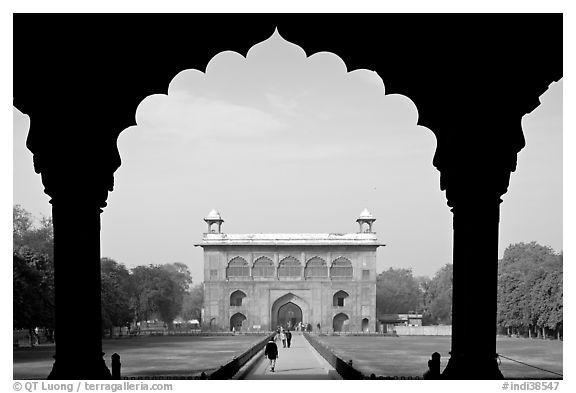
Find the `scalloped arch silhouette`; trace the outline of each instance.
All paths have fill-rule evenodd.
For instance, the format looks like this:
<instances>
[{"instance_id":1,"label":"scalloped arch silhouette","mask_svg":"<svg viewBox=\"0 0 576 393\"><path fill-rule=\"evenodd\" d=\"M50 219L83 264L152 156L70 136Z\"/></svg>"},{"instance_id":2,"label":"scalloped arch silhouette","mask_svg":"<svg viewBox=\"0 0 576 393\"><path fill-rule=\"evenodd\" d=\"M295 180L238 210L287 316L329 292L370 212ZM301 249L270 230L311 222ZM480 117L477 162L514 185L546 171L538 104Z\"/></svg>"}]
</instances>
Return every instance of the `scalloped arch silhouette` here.
<instances>
[{"instance_id":1,"label":"scalloped arch silhouette","mask_svg":"<svg viewBox=\"0 0 576 393\"><path fill-rule=\"evenodd\" d=\"M308 56L303 48L297 44L286 40L281 35L277 28L273 33L266 39L253 45L247 52L245 56L233 50L225 50L218 53L209 60L204 71L193 68L183 69L172 78L168 84L167 93L158 93L147 96L138 104L135 115L137 128L140 124L139 114L149 101L153 101L157 99L162 99L175 94L174 86L183 81L193 82L194 84L205 85L207 77L218 77L222 67L221 62L225 61L230 68L230 64L238 68L245 67L248 61L254 61L264 52L269 49L271 43L281 44L285 50L291 50L293 61L308 65L314 65L330 58L331 67L338 69L338 73L345 77L356 77L364 79L370 79L380 86L382 95L388 97L404 100L414 109L412 123L418 127L418 110L415 104L409 97L397 93L387 94L383 80L375 71L359 68L349 71L343 58L334 52L326 51L318 51ZM434 143L437 144L436 136L433 132L434 138ZM119 136L127 133L121 132Z\"/></svg>"}]
</instances>

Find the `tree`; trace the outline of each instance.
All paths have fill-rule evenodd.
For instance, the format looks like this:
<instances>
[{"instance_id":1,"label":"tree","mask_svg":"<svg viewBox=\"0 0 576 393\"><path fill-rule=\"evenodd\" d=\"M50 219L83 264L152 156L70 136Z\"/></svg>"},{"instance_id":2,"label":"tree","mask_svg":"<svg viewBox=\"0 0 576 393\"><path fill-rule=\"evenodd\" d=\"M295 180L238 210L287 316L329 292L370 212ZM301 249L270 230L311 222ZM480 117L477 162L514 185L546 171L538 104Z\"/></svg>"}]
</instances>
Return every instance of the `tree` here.
<instances>
[{"instance_id":1,"label":"tree","mask_svg":"<svg viewBox=\"0 0 576 393\"><path fill-rule=\"evenodd\" d=\"M192 282L191 274L188 269L187 265L180 262L175 262L171 264L166 264L160 265L162 269L166 270L170 274L173 281L177 284L179 288L186 292L188 291Z\"/></svg>"},{"instance_id":2,"label":"tree","mask_svg":"<svg viewBox=\"0 0 576 393\"><path fill-rule=\"evenodd\" d=\"M189 293L184 295L182 308L181 315L184 320L188 320L197 319L201 323L202 310L204 301L204 289L202 284L200 284L195 286L190 289Z\"/></svg>"},{"instance_id":3,"label":"tree","mask_svg":"<svg viewBox=\"0 0 576 393\"><path fill-rule=\"evenodd\" d=\"M13 211L13 328L26 328L31 330L35 327L54 328L54 278L53 255L53 237L52 222L50 218L42 218L39 226L34 226L34 217L19 205L14 205Z\"/></svg>"},{"instance_id":4,"label":"tree","mask_svg":"<svg viewBox=\"0 0 576 393\"><path fill-rule=\"evenodd\" d=\"M137 320L148 320L152 315L157 314L168 325L169 329L173 329L173 319L181 312L185 294L193 280L185 264L178 263L173 264L138 266L132 270L132 282L131 289L134 308Z\"/></svg>"},{"instance_id":5,"label":"tree","mask_svg":"<svg viewBox=\"0 0 576 393\"><path fill-rule=\"evenodd\" d=\"M132 320L133 313L130 306L130 288L131 282L129 272L125 266L109 258L101 258L101 286L102 298L101 302L102 310L102 320L103 328L110 329L110 336L112 334L114 326L124 326Z\"/></svg>"},{"instance_id":6,"label":"tree","mask_svg":"<svg viewBox=\"0 0 576 393\"><path fill-rule=\"evenodd\" d=\"M544 335L548 329L560 335L563 325L563 300L562 277L563 255L555 253L552 248L533 242L529 243L519 243L508 246L503 257L499 262L498 309L498 325L508 329L512 327L518 333L526 333L531 334L533 330Z\"/></svg>"},{"instance_id":7,"label":"tree","mask_svg":"<svg viewBox=\"0 0 576 393\"><path fill-rule=\"evenodd\" d=\"M436 272L435 276L430 281L424 296L424 317L426 323L435 324L451 324L452 298L453 268L453 264L447 264Z\"/></svg>"},{"instance_id":8,"label":"tree","mask_svg":"<svg viewBox=\"0 0 576 393\"><path fill-rule=\"evenodd\" d=\"M524 297L524 283L517 275L509 273L504 273L499 275L498 282L497 324L513 332L523 328L526 323L525 316L525 309L526 303Z\"/></svg>"},{"instance_id":9,"label":"tree","mask_svg":"<svg viewBox=\"0 0 576 393\"><path fill-rule=\"evenodd\" d=\"M22 239L26 233L30 230L33 224L33 218L31 214L19 205L13 205L13 231L14 249L19 248L18 245L22 243Z\"/></svg>"},{"instance_id":10,"label":"tree","mask_svg":"<svg viewBox=\"0 0 576 393\"><path fill-rule=\"evenodd\" d=\"M407 313L411 311L417 311L421 304L421 299L422 293L418 283L413 276L411 269L400 269L389 268L388 270L381 273L377 276L376 293L376 299L377 315L403 313Z\"/></svg>"},{"instance_id":11,"label":"tree","mask_svg":"<svg viewBox=\"0 0 576 393\"><path fill-rule=\"evenodd\" d=\"M562 271L562 254L556 254L552 248L547 246L543 246L533 241L529 243L522 243L512 244L507 247L502 258L499 262L499 271L503 273L506 272L513 272L525 276L530 273L537 270L554 271Z\"/></svg>"}]
</instances>

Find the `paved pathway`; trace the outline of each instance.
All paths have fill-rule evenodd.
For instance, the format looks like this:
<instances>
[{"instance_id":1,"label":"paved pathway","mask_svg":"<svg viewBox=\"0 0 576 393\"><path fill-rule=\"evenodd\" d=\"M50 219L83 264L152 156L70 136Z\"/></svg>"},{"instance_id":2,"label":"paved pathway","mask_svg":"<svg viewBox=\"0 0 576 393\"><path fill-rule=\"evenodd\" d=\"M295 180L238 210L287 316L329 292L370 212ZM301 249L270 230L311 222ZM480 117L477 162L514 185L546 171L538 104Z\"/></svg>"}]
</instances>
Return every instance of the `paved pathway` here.
<instances>
[{"instance_id":1,"label":"paved pathway","mask_svg":"<svg viewBox=\"0 0 576 393\"><path fill-rule=\"evenodd\" d=\"M281 341L276 341L279 348L279 357L276 363L275 372L270 372L268 359L264 357L263 351L255 356L257 358L247 364L245 371L241 369L238 374L240 379L252 379L256 380L275 379L294 379L299 380L312 379L316 380L331 379L341 379L334 369L308 342L301 333L294 332L293 334L290 348L283 348Z\"/></svg>"}]
</instances>

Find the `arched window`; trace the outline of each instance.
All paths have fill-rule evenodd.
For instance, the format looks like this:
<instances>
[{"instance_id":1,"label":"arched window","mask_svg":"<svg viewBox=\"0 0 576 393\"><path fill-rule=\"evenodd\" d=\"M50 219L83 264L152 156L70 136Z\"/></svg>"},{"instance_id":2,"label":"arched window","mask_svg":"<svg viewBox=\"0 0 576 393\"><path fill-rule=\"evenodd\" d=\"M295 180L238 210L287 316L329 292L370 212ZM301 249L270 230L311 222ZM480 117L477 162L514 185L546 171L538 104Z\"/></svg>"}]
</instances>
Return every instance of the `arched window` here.
<instances>
[{"instance_id":1,"label":"arched window","mask_svg":"<svg viewBox=\"0 0 576 393\"><path fill-rule=\"evenodd\" d=\"M308 278L317 278L328 277L328 271L326 262L322 258L314 257L309 260L306 265L305 270L305 276L308 280Z\"/></svg>"},{"instance_id":2,"label":"arched window","mask_svg":"<svg viewBox=\"0 0 576 393\"><path fill-rule=\"evenodd\" d=\"M242 306L242 302L246 295L244 292L240 290L235 290L230 296L230 306Z\"/></svg>"},{"instance_id":3,"label":"arched window","mask_svg":"<svg viewBox=\"0 0 576 393\"><path fill-rule=\"evenodd\" d=\"M302 266L300 263L300 261L293 257L287 257L281 261L278 268L278 277L286 279L299 279L302 274Z\"/></svg>"},{"instance_id":4,"label":"arched window","mask_svg":"<svg viewBox=\"0 0 576 393\"><path fill-rule=\"evenodd\" d=\"M249 266L246 260L240 257L235 257L230 261L226 270L226 274L228 278L237 278L239 277L244 278L248 278L250 275L250 271Z\"/></svg>"},{"instance_id":5,"label":"arched window","mask_svg":"<svg viewBox=\"0 0 576 393\"><path fill-rule=\"evenodd\" d=\"M252 270L252 277L268 277L272 278L275 274L273 261L266 257L259 257L254 263Z\"/></svg>"},{"instance_id":6,"label":"arched window","mask_svg":"<svg viewBox=\"0 0 576 393\"><path fill-rule=\"evenodd\" d=\"M336 292L333 297L333 306L336 307L343 307L345 304L345 298L349 297L348 293L342 290L341 290L337 292Z\"/></svg>"},{"instance_id":7,"label":"arched window","mask_svg":"<svg viewBox=\"0 0 576 393\"><path fill-rule=\"evenodd\" d=\"M332 265L330 269L330 277L335 280L345 280L353 278L353 270L351 262L347 258L341 257L333 261Z\"/></svg>"}]
</instances>

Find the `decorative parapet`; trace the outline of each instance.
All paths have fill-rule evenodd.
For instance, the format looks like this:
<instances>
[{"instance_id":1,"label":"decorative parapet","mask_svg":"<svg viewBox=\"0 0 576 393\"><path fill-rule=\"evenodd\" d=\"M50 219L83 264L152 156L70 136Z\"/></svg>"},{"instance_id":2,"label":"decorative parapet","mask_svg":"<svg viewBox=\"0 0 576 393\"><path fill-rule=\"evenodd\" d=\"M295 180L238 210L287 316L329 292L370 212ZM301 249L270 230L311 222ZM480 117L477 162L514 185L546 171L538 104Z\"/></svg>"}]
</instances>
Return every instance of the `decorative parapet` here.
<instances>
[{"instance_id":1,"label":"decorative parapet","mask_svg":"<svg viewBox=\"0 0 576 393\"><path fill-rule=\"evenodd\" d=\"M205 233L201 243L194 245L198 246L242 245L272 245L276 246L281 245L332 245L375 246L377 247L386 245L377 241L376 233L356 233L340 234L336 233L322 234L229 234Z\"/></svg>"}]
</instances>

